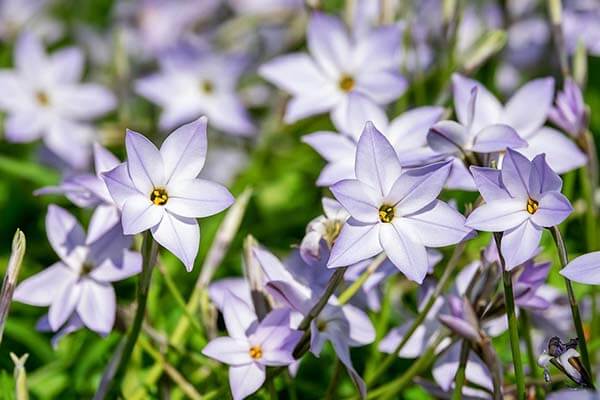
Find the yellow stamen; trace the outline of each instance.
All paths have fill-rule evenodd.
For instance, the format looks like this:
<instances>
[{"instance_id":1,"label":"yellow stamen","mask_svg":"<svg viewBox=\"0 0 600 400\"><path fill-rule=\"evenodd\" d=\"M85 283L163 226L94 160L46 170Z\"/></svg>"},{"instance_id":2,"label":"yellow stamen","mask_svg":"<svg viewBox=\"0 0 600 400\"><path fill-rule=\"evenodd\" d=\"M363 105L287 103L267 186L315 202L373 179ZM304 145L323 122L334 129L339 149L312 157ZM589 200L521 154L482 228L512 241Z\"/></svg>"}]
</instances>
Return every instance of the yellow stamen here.
<instances>
[{"instance_id":1,"label":"yellow stamen","mask_svg":"<svg viewBox=\"0 0 600 400\"><path fill-rule=\"evenodd\" d=\"M529 198L527 202L527 206L526 207L527 211L529 214L533 214L537 211L539 207L539 203L536 200Z\"/></svg>"},{"instance_id":2,"label":"yellow stamen","mask_svg":"<svg viewBox=\"0 0 600 400\"><path fill-rule=\"evenodd\" d=\"M35 95L36 100L40 106L47 106L50 104L50 100L49 97L46 92L42 91L38 91Z\"/></svg>"},{"instance_id":3,"label":"yellow stamen","mask_svg":"<svg viewBox=\"0 0 600 400\"><path fill-rule=\"evenodd\" d=\"M391 223L394 218L395 214L395 210L394 206L388 205L382 205L379 209L378 216L379 214L379 218L382 223Z\"/></svg>"},{"instance_id":4,"label":"yellow stamen","mask_svg":"<svg viewBox=\"0 0 600 400\"><path fill-rule=\"evenodd\" d=\"M161 206L166 204L168 200L168 195L165 189L163 188L154 188L150 195L150 200L156 205Z\"/></svg>"},{"instance_id":5,"label":"yellow stamen","mask_svg":"<svg viewBox=\"0 0 600 400\"><path fill-rule=\"evenodd\" d=\"M263 353L261 347L257 345L255 345L250 348L249 353L251 358L256 360L262 358Z\"/></svg>"},{"instance_id":6,"label":"yellow stamen","mask_svg":"<svg viewBox=\"0 0 600 400\"><path fill-rule=\"evenodd\" d=\"M214 90L214 84L209 80L203 80L201 83L200 87L201 91L205 93L206 94L212 94Z\"/></svg>"},{"instance_id":7,"label":"yellow stamen","mask_svg":"<svg viewBox=\"0 0 600 400\"><path fill-rule=\"evenodd\" d=\"M339 85L340 89L346 92L350 92L354 87L355 85L355 81L353 77L349 75L342 75L341 79L339 81Z\"/></svg>"}]
</instances>

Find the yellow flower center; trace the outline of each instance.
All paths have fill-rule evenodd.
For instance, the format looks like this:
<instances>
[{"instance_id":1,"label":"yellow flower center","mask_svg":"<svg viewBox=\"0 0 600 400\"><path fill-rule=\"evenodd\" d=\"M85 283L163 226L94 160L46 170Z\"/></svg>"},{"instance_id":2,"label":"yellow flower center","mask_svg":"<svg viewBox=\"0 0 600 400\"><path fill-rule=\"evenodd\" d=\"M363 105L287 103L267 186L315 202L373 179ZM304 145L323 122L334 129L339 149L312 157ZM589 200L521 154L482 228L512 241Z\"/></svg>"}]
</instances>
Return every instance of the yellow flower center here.
<instances>
[{"instance_id":1,"label":"yellow flower center","mask_svg":"<svg viewBox=\"0 0 600 400\"><path fill-rule=\"evenodd\" d=\"M263 354L261 347L257 345L255 345L250 348L249 353L251 358L256 360L262 358Z\"/></svg>"},{"instance_id":2,"label":"yellow flower center","mask_svg":"<svg viewBox=\"0 0 600 400\"><path fill-rule=\"evenodd\" d=\"M326 222L325 227L325 232L323 236L327 243L331 246L335 241L339 235L343 224L342 220L330 220Z\"/></svg>"},{"instance_id":3,"label":"yellow flower center","mask_svg":"<svg viewBox=\"0 0 600 400\"><path fill-rule=\"evenodd\" d=\"M84 263L80 271L80 276L85 276L89 274L93 269L94 268L92 264L85 262L87 263Z\"/></svg>"},{"instance_id":4,"label":"yellow flower center","mask_svg":"<svg viewBox=\"0 0 600 400\"><path fill-rule=\"evenodd\" d=\"M340 89L346 92L350 92L354 87L355 85L355 81L353 77L349 75L344 74L339 81L339 85Z\"/></svg>"},{"instance_id":5,"label":"yellow flower center","mask_svg":"<svg viewBox=\"0 0 600 400\"><path fill-rule=\"evenodd\" d=\"M168 195L165 189L163 188L154 188L150 195L150 200L156 205L161 206L166 204L168 200Z\"/></svg>"},{"instance_id":6,"label":"yellow flower center","mask_svg":"<svg viewBox=\"0 0 600 400\"><path fill-rule=\"evenodd\" d=\"M319 332L322 332L326 330L327 326L327 321L322 320L318 320L317 323L317 328Z\"/></svg>"},{"instance_id":7,"label":"yellow flower center","mask_svg":"<svg viewBox=\"0 0 600 400\"><path fill-rule=\"evenodd\" d=\"M37 91L35 95L36 101L37 101L39 105L44 106L44 107L49 105L50 104L50 100L48 95L46 92L42 91Z\"/></svg>"},{"instance_id":8,"label":"yellow flower center","mask_svg":"<svg viewBox=\"0 0 600 400\"><path fill-rule=\"evenodd\" d=\"M537 211L539 207L539 203L535 200L530 198L527 201L527 205L526 207L527 211L529 214L533 214Z\"/></svg>"},{"instance_id":9,"label":"yellow flower center","mask_svg":"<svg viewBox=\"0 0 600 400\"><path fill-rule=\"evenodd\" d=\"M200 90L204 93L209 95L213 93L214 89L214 85L212 81L208 80L203 80L200 85Z\"/></svg>"},{"instance_id":10,"label":"yellow flower center","mask_svg":"<svg viewBox=\"0 0 600 400\"><path fill-rule=\"evenodd\" d=\"M394 206L388 205L382 205L379 209L378 216L379 214L379 218L382 223L391 223L394 218L395 214L395 210Z\"/></svg>"}]
</instances>

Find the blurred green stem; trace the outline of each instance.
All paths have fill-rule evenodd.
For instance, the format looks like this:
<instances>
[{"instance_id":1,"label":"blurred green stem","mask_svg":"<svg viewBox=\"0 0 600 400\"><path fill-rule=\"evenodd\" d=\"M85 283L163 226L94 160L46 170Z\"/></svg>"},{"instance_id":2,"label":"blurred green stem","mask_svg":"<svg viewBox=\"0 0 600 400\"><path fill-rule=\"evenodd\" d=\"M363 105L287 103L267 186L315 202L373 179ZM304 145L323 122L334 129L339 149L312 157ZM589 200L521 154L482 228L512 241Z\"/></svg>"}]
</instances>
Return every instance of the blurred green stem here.
<instances>
[{"instance_id":1,"label":"blurred green stem","mask_svg":"<svg viewBox=\"0 0 600 400\"><path fill-rule=\"evenodd\" d=\"M524 400L526 395L525 391L524 376L521 354L520 348L518 324L516 316L511 272L506 270L504 258L501 252L501 243L502 233L494 233L494 237L496 244L502 269L504 292L505 303L508 320L510 341L513 363L515 371L515 377L517 389L517 399Z\"/></svg>"},{"instance_id":2,"label":"blurred green stem","mask_svg":"<svg viewBox=\"0 0 600 400\"><path fill-rule=\"evenodd\" d=\"M521 308L520 313L521 323L523 328L524 336L524 340L526 345L527 353L527 357L529 370L529 374L532 379L536 379L539 377L538 370L537 358L535 352L531 334L532 330L529 315L527 310ZM536 397L541 399L544 398L543 388L536 385Z\"/></svg>"},{"instance_id":3,"label":"blurred green stem","mask_svg":"<svg viewBox=\"0 0 600 400\"><path fill-rule=\"evenodd\" d=\"M411 326L403 336L401 341L397 346L392 353L388 354L373 373L373 374L366 378L366 383L369 386L376 382L379 378L398 357L398 355L417 329L422 323L437 299L446 288L448 282L453 273L464 250L466 243L461 241L455 248L451 258L448 263L444 272L437 284L432 294L428 299L427 302L416 317Z\"/></svg>"},{"instance_id":4,"label":"blurred green stem","mask_svg":"<svg viewBox=\"0 0 600 400\"><path fill-rule=\"evenodd\" d=\"M455 377L455 386L454 391L452 396L452 400L458 400L462 399L462 391L465 381L466 367L470 350L470 344L467 340L463 339L461 345L459 364Z\"/></svg>"},{"instance_id":5,"label":"blurred green stem","mask_svg":"<svg viewBox=\"0 0 600 400\"><path fill-rule=\"evenodd\" d=\"M579 349L584 366L587 370L590 377L593 377L586 340L578 304L577 300L575 296L572 284L568 278L564 277L565 284L567 289L568 296L574 324L577 333ZM562 269L568 264L568 256L566 247L558 226L554 226L549 229L555 242Z\"/></svg>"},{"instance_id":6,"label":"blurred green stem","mask_svg":"<svg viewBox=\"0 0 600 400\"><path fill-rule=\"evenodd\" d=\"M144 234L144 238L142 246L142 271L138 279L137 300L137 307L133 322L124 345L121 351L116 351L113 356L115 364L112 359L109 365L115 368L107 368L102 379L100 386L93 399L104 399L108 394L111 398L117 396L122 378L126 370L134 348L141 330L144 318L150 282L152 273L156 260L158 248L157 244L153 239L150 232L146 231Z\"/></svg>"}]
</instances>

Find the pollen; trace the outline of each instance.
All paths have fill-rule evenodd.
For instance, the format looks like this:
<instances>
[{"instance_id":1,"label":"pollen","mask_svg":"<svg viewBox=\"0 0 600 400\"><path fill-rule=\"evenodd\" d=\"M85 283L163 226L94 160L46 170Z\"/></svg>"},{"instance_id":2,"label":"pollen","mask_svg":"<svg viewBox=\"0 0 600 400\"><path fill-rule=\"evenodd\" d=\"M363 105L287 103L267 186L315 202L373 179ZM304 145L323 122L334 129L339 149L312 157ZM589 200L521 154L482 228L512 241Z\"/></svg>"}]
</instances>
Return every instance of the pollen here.
<instances>
[{"instance_id":1,"label":"pollen","mask_svg":"<svg viewBox=\"0 0 600 400\"><path fill-rule=\"evenodd\" d=\"M262 358L263 354L262 348L260 346L256 345L255 345L250 348L249 353L251 358L257 360L261 358Z\"/></svg>"},{"instance_id":2,"label":"pollen","mask_svg":"<svg viewBox=\"0 0 600 400\"><path fill-rule=\"evenodd\" d=\"M318 320L317 325L317 330L320 332L322 332L326 330L327 328L327 321L323 320Z\"/></svg>"},{"instance_id":3,"label":"pollen","mask_svg":"<svg viewBox=\"0 0 600 400\"><path fill-rule=\"evenodd\" d=\"M394 206L388 205L382 205L379 209L378 216L379 214L379 220L383 223L391 223L394 218L395 214L395 210Z\"/></svg>"},{"instance_id":4,"label":"pollen","mask_svg":"<svg viewBox=\"0 0 600 400\"><path fill-rule=\"evenodd\" d=\"M150 195L150 199L155 205L162 206L166 204L168 200L168 195L165 189L163 188L154 188Z\"/></svg>"},{"instance_id":5,"label":"pollen","mask_svg":"<svg viewBox=\"0 0 600 400\"><path fill-rule=\"evenodd\" d=\"M85 276L89 274L94 268L95 267L91 264L87 262L83 264L80 271L80 276Z\"/></svg>"},{"instance_id":6,"label":"pollen","mask_svg":"<svg viewBox=\"0 0 600 400\"><path fill-rule=\"evenodd\" d=\"M42 91L37 91L35 95L36 101L37 101L39 105L44 106L44 107L49 105L50 104L50 100L48 95L46 92Z\"/></svg>"},{"instance_id":7,"label":"pollen","mask_svg":"<svg viewBox=\"0 0 600 400\"><path fill-rule=\"evenodd\" d=\"M538 210L539 206L539 202L531 198L530 197L527 201L527 205L526 207L527 211L529 214L533 214Z\"/></svg>"},{"instance_id":8,"label":"pollen","mask_svg":"<svg viewBox=\"0 0 600 400\"><path fill-rule=\"evenodd\" d=\"M208 95L212 94L214 91L214 85L212 81L208 80L203 80L200 85L200 90L204 93Z\"/></svg>"},{"instance_id":9,"label":"pollen","mask_svg":"<svg viewBox=\"0 0 600 400\"><path fill-rule=\"evenodd\" d=\"M355 85L355 81L353 77L349 75L342 75L341 79L339 81L339 86L341 90L345 92L349 92L353 89Z\"/></svg>"}]
</instances>

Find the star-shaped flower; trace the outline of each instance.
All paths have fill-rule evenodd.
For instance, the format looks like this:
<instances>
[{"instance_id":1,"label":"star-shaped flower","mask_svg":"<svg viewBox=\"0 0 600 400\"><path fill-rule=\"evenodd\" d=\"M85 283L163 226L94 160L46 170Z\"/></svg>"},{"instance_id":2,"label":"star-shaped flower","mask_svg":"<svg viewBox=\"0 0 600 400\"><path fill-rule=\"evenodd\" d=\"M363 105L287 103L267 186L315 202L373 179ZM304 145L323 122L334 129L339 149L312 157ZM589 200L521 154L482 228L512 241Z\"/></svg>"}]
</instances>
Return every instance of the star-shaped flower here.
<instances>
[{"instance_id":1,"label":"star-shaped flower","mask_svg":"<svg viewBox=\"0 0 600 400\"><path fill-rule=\"evenodd\" d=\"M127 250L131 243L130 239L123 236L120 232L120 227L116 226L91 243L75 218L65 210L52 204L46 217L46 228L49 242L61 260L39 273L23 281L16 289L14 297L17 301L38 306L49 306L48 323L53 331L58 331L76 312L78 320L89 328L101 334L110 333L114 323L116 310L115 292L110 282L121 280L140 272L142 263L141 254Z\"/></svg>"},{"instance_id":2,"label":"star-shaped flower","mask_svg":"<svg viewBox=\"0 0 600 400\"><path fill-rule=\"evenodd\" d=\"M531 161L517 151L508 149L503 161L501 170L478 167L471 167L474 179L485 203L474 210L467 219L466 225L477 230L493 232L504 232L501 242L501 251L506 264L506 268L510 270L531 258L537 251L543 228L561 224L573 210L567 198L561 194L562 180L549 166L543 154L537 156Z\"/></svg>"},{"instance_id":3,"label":"star-shaped flower","mask_svg":"<svg viewBox=\"0 0 600 400\"><path fill-rule=\"evenodd\" d=\"M122 227L125 234L135 234L150 229L155 240L174 254L183 262L189 272L192 269L199 246L200 232L196 218L213 215L229 207L234 200L228 189L219 184L197 178L203 166L206 157L207 141L206 135L207 121L205 116L193 122L182 126L167 136L159 151L146 137L138 133L128 130L126 136L126 146L128 161L103 174L108 189L121 212Z\"/></svg>"},{"instance_id":4,"label":"star-shaped flower","mask_svg":"<svg viewBox=\"0 0 600 400\"><path fill-rule=\"evenodd\" d=\"M333 194L351 216L344 226L332 249L328 267L347 266L376 255L383 251L399 270L412 280L421 283L428 271L427 247L440 247L456 243L464 239L471 231L464 226L464 217L449 205L437 199L449 174L451 164L443 162L403 171L396 153L391 144L371 123L367 123L357 146L355 169L356 178L340 181L331 187Z\"/></svg>"},{"instance_id":5,"label":"star-shaped flower","mask_svg":"<svg viewBox=\"0 0 600 400\"><path fill-rule=\"evenodd\" d=\"M309 116L331 111L331 117L339 131L349 132L351 123L356 113L383 114L380 105L387 104L400 96L406 88L406 81L399 73L399 58L401 34L398 27L394 26L383 27L371 30L368 34L352 37L340 19L317 12L311 16L308 26L307 37L309 54L297 53L281 56L262 66L259 71L260 75L291 94L293 98L288 104L284 120L289 124Z\"/></svg>"},{"instance_id":6,"label":"star-shaped flower","mask_svg":"<svg viewBox=\"0 0 600 400\"><path fill-rule=\"evenodd\" d=\"M95 133L89 121L105 114L115 108L116 100L111 92L101 85L89 83L82 84L78 82L83 74L84 60L82 52L75 48L66 48L47 55L40 41L33 34L25 33L19 39L16 45L14 55L14 69L0 69L0 109L7 112L8 116L5 122L6 138L13 142L29 142L42 138L48 148L75 168L83 168L87 166Z\"/></svg>"}]
</instances>

